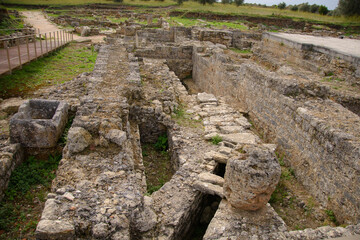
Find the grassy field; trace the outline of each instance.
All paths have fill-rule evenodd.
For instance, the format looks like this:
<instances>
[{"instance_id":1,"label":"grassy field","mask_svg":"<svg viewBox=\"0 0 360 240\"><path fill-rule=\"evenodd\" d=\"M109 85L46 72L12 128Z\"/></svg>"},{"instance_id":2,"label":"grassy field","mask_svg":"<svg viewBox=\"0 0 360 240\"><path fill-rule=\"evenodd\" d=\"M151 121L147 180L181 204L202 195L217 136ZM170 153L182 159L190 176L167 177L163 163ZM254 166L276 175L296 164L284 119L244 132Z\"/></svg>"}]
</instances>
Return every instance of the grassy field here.
<instances>
[{"instance_id":1,"label":"grassy field","mask_svg":"<svg viewBox=\"0 0 360 240\"><path fill-rule=\"evenodd\" d=\"M216 3L212 5L202 5L197 2L189 1L183 3L183 5L174 7L176 10L198 12L209 12L226 14L258 16L279 17L287 17L302 20L308 20L328 23L345 24L355 24L360 25L360 16L350 18L326 16L305 12L296 12L289 10L282 10L274 8L269 8L247 5L243 5L237 8L233 3L232 5L226 4ZM109 4L115 4L114 0L32 0L31 5L76 5L96 3ZM124 0L124 4L138 6L149 7L160 6L158 7L175 6L176 2L172 0L158 1L152 0L148 1L132 0ZM4 0L4 3L25 4L29 4L29 0Z\"/></svg>"},{"instance_id":2,"label":"grassy field","mask_svg":"<svg viewBox=\"0 0 360 240\"><path fill-rule=\"evenodd\" d=\"M8 75L0 78L0 97L5 98L17 96L27 96L37 89L45 86L59 84L72 79L82 72L89 72L93 70L94 64L98 53L86 47L82 44L71 43L71 44L64 48L55 52L51 55L32 62L24 66L23 69L14 71L13 75Z\"/></svg>"}]
</instances>

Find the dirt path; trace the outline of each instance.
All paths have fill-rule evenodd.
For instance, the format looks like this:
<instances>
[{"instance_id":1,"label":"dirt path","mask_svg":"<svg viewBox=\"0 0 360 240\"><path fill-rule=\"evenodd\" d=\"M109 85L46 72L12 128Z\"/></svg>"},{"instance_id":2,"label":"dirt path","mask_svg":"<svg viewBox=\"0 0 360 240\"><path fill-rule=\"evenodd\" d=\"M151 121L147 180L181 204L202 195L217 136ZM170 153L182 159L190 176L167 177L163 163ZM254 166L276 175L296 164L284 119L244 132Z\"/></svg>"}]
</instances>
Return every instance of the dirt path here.
<instances>
[{"instance_id":1,"label":"dirt path","mask_svg":"<svg viewBox=\"0 0 360 240\"><path fill-rule=\"evenodd\" d=\"M40 33L45 33L59 31L61 30L57 25L52 23L46 18L42 12L38 11L22 11L21 14L26 17L25 22L31 25L36 29L40 29ZM98 43L103 41L103 36L96 36L82 37L74 34L74 40L77 41L82 41L89 40L89 39L94 43Z\"/></svg>"}]
</instances>

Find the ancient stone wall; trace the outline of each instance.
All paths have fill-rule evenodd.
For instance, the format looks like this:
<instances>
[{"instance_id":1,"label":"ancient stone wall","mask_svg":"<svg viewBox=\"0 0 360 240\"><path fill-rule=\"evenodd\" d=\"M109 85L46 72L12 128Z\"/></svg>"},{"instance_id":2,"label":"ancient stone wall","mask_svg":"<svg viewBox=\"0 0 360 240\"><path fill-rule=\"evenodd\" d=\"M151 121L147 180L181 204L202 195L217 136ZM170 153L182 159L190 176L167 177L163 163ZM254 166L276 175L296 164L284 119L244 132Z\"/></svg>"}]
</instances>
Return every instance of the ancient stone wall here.
<instances>
[{"instance_id":1,"label":"ancient stone wall","mask_svg":"<svg viewBox=\"0 0 360 240\"><path fill-rule=\"evenodd\" d=\"M289 62L297 65L316 73L321 73L325 76L328 74L335 75L345 81L347 81L351 84L360 84L360 58L346 54L343 54L325 47L315 46L311 44L301 44L285 39L278 37L269 33L264 33L263 35L264 41L261 42L260 46L255 53L264 57L271 54L271 58L275 57L284 59ZM272 64L276 67L278 67L278 62L272 60ZM270 60L270 57L266 59Z\"/></svg>"},{"instance_id":2,"label":"ancient stone wall","mask_svg":"<svg viewBox=\"0 0 360 240\"><path fill-rule=\"evenodd\" d=\"M359 162L360 154L359 117L338 104L324 98L324 90L304 86L294 79L288 78L282 78L251 63L234 64L219 50L203 53L193 52L193 78L195 82L202 90L223 96L231 103L244 111L248 111L256 126L260 126L264 138L275 142L278 146L289 158L289 165L295 169L296 176L311 193L321 202L333 210L340 221L347 222L357 222L360 218L359 198L357 192L359 192Z\"/></svg>"},{"instance_id":3,"label":"ancient stone wall","mask_svg":"<svg viewBox=\"0 0 360 240\"><path fill-rule=\"evenodd\" d=\"M154 58L161 59L166 59L167 64L171 71L174 71L177 76L181 79L191 75L192 67L192 58L193 46L189 45L181 46L176 46L167 45L163 46L155 46L154 48L142 49L136 49L135 55L138 57Z\"/></svg>"},{"instance_id":4,"label":"ancient stone wall","mask_svg":"<svg viewBox=\"0 0 360 240\"><path fill-rule=\"evenodd\" d=\"M138 35L140 42L142 39L146 39L146 41L153 42L174 42L174 37L175 31L174 33L173 29L169 30L159 29L147 29L145 30L141 30L137 31L137 35Z\"/></svg>"}]
</instances>

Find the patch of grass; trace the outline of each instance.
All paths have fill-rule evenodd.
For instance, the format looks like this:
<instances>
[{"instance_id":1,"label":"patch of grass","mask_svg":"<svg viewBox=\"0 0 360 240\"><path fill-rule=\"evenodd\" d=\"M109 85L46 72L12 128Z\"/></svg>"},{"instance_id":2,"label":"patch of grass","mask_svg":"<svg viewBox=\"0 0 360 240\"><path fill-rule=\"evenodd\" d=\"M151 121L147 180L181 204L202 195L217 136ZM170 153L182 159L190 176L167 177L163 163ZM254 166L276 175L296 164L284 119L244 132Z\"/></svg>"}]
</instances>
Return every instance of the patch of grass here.
<instances>
[{"instance_id":1,"label":"patch of grass","mask_svg":"<svg viewBox=\"0 0 360 240\"><path fill-rule=\"evenodd\" d=\"M0 27L0 35L6 35L16 32L12 30L7 30L10 29L19 29L24 28L24 24L21 18L17 18L14 16L10 14L9 15L10 19L5 19L1 22Z\"/></svg>"},{"instance_id":2,"label":"patch of grass","mask_svg":"<svg viewBox=\"0 0 360 240\"><path fill-rule=\"evenodd\" d=\"M326 208L325 212L329 218L334 224L339 225L339 224L333 211L331 210L327 210Z\"/></svg>"},{"instance_id":3,"label":"patch of grass","mask_svg":"<svg viewBox=\"0 0 360 240\"><path fill-rule=\"evenodd\" d=\"M147 188L147 195L151 195L154 192L159 190L166 182L170 180L174 172L171 163L170 159L170 155L168 151L163 151L155 147L156 143L152 144L143 144L142 147L143 163L145 168ZM162 142L163 147L168 144L163 144L164 138L162 138L156 142Z\"/></svg>"},{"instance_id":4,"label":"patch of grass","mask_svg":"<svg viewBox=\"0 0 360 240\"><path fill-rule=\"evenodd\" d=\"M159 136L156 143L154 145L155 149L159 151L164 152L168 149L168 138L166 133L164 134Z\"/></svg>"},{"instance_id":5,"label":"patch of grass","mask_svg":"<svg viewBox=\"0 0 360 240\"><path fill-rule=\"evenodd\" d=\"M223 26L225 26L229 28L243 30L248 30L248 27L244 25L240 22L231 22L215 21L208 21L209 24L217 28L223 28Z\"/></svg>"},{"instance_id":6,"label":"patch of grass","mask_svg":"<svg viewBox=\"0 0 360 240\"><path fill-rule=\"evenodd\" d=\"M194 26L198 24L198 21L195 19L190 18L174 17L169 18L171 19L170 25L172 26L177 25L176 22L182 23L185 27L189 27Z\"/></svg>"},{"instance_id":7,"label":"patch of grass","mask_svg":"<svg viewBox=\"0 0 360 240\"><path fill-rule=\"evenodd\" d=\"M234 52L241 54L249 54L253 52L249 49L243 49L243 50L235 48L230 48L230 50L232 50Z\"/></svg>"},{"instance_id":8,"label":"patch of grass","mask_svg":"<svg viewBox=\"0 0 360 240\"><path fill-rule=\"evenodd\" d=\"M50 156L48 161L38 160L33 157L29 157L26 161L17 167L12 173L9 183L8 188L5 192L5 196L0 205L0 239L34 239L33 233L40 218L43 204L47 194L50 190L51 183L55 176L55 172L61 159L61 155L57 155L55 156Z\"/></svg>"},{"instance_id":9,"label":"patch of grass","mask_svg":"<svg viewBox=\"0 0 360 240\"><path fill-rule=\"evenodd\" d=\"M195 128L199 128L203 127L202 122L202 120L197 120L193 119L191 114L187 113L186 114L185 108L183 105L179 104L177 108L175 108L172 115L171 115L172 117L176 122L178 124L185 127Z\"/></svg>"},{"instance_id":10,"label":"patch of grass","mask_svg":"<svg viewBox=\"0 0 360 240\"><path fill-rule=\"evenodd\" d=\"M75 117L76 116L71 116L66 124L65 128L64 129L63 133L58 141L58 144L60 144L60 146L65 146L67 142L67 138L68 132L71 127L72 124Z\"/></svg>"},{"instance_id":11,"label":"patch of grass","mask_svg":"<svg viewBox=\"0 0 360 240\"><path fill-rule=\"evenodd\" d=\"M212 144L217 145L221 142L223 141L222 137L218 135L216 135L212 137L210 141L211 141Z\"/></svg>"},{"instance_id":12,"label":"patch of grass","mask_svg":"<svg viewBox=\"0 0 360 240\"><path fill-rule=\"evenodd\" d=\"M92 49L87 48L84 44L74 43L70 43L68 46L53 53L48 56L42 58L23 66L23 69L14 71L11 75L4 76L0 78L0 98L6 98L16 96L25 96L30 93L41 87L63 83L72 79L82 72L89 72L93 70L97 56L97 52Z\"/></svg>"}]
</instances>

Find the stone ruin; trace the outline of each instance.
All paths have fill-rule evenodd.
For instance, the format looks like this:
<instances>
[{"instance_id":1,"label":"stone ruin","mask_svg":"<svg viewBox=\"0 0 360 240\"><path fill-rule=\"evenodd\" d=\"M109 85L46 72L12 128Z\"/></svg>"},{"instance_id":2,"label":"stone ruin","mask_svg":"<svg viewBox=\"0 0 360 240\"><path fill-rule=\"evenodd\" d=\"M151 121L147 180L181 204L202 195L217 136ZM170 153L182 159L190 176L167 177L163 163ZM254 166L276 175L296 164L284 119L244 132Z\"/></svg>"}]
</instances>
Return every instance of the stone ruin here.
<instances>
[{"instance_id":1,"label":"stone ruin","mask_svg":"<svg viewBox=\"0 0 360 240\"><path fill-rule=\"evenodd\" d=\"M209 224L203 239L322 239L360 234L359 179L360 139L360 122L358 108L354 107L360 98L357 93L338 91L315 79L330 66L338 76L345 76L349 84L359 84L359 57L352 61L345 55L337 54L335 58L327 52L300 47L295 51L288 50L285 56L275 56L276 48L293 48L293 42L281 42L267 34L261 35L236 31L178 27L155 29L144 29L129 25L124 26L101 46L94 70L60 86L38 92L38 98L55 100L41 106L53 109L44 118L54 120L56 114L51 105L56 104L58 111L62 101L66 101L70 110L76 113L57 173L36 231L36 239L190 239L198 223ZM286 154L288 163L295 171L297 178L320 203L332 209L341 223L349 224L346 228L328 226L289 232L285 223L267 202L279 181L281 170L275 154L275 149ZM167 134L174 176L152 195L146 194L146 177L140 141L152 142L162 134ZM32 118L31 101L22 106L12 121L11 140L16 143L16 149L2 148L2 154L12 166L21 161L16 158L27 144L17 139L15 122ZM235 54L229 47L242 49L252 47L255 55ZM190 76L196 94L190 94L182 82ZM221 138L219 145L209 143L215 137ZM185 109L184 116L179 120L177 115L181 108ZM261 138L253 132L252 123L258 128ZM8 176L13 167L8 167L5 172ZM43 102L36 100L33 106ZM342 62L340 71L338 61Z\"/></svg>"}]
</instances>

